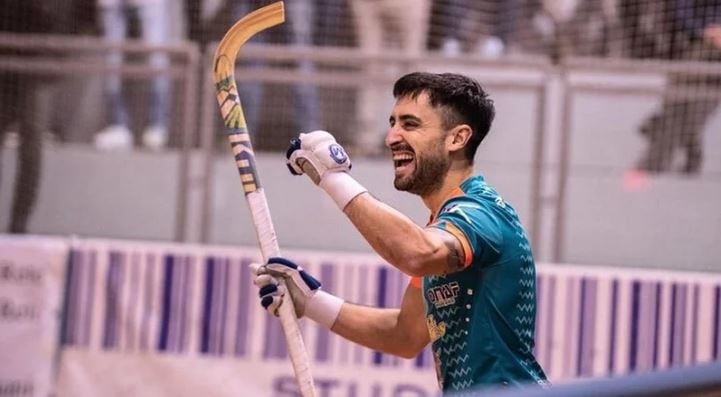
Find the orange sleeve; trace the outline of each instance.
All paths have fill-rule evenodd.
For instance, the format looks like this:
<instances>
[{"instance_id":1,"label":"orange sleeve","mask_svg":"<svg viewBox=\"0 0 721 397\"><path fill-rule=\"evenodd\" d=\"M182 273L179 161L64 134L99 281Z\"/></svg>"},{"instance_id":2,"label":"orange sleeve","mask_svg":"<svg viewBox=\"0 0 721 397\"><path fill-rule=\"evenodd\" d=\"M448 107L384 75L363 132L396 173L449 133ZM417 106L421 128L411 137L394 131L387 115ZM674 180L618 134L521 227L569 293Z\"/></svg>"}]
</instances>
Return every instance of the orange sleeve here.
<instances>
[{"instance_id":1,"label":"orange sleeve","mask_svg":"<svg viewBox=\"0 0 721 397\"><path fill-rule=\"evenodd\" d=\"M412 277L409 284L414 287L420 289L422 286L422 278L420 277Z\"/></svg>"},{"instance_id":2,"label":"orange sleeve","mask_svg":"<svg viewBox=\"0 0 721 397\"><path fill-rule=\"evenodd\" d=\"M463 267L465 268L469 266L472 262L473 254L468 240L465 235L461 230L451 223L447 221L446 226L446 231L450 233L457 238L461 245L463 250L464 256L464 260Z\"/></svg>"}]
</instances>

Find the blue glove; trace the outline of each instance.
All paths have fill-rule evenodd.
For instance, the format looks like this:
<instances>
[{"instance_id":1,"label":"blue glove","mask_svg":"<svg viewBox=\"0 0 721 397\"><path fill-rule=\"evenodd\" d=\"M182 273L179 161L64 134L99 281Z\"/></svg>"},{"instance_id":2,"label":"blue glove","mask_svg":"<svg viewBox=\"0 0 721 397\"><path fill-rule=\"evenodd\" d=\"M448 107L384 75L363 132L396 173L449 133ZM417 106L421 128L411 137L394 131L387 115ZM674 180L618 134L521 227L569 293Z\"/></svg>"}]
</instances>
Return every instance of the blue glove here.
<instances>
[{"instance_id":1,"label":"blue glove","mask_svg":"<svg viewBox=\"0 0 721 397\"><path fill-rule=\"evenodd\" d=\"M322 285L319 281L307 273L297 265L288 259L277 257L273 257L268 260L267 266L261 267L255 264L254 271L256 276L255 283L259 288L259 296L261 300L261 305L270 312L275 314L285 293L283 287L279 285L278 278L286 279L286 285L291 292L297 316L301 317L305 311L305 302L312 297L315 292Z\"/></svg>"},{"instance_id":2,"label":"blue glove","mask_svg":"<svg viewBox=\"0 0 721 397\"><path fill-rule=\"evenodd\" d=\"M320 290L321 283L316 279L290 260L278 257L269 258L267 265L250 264L255 276L254 284L259 287L259 296L263 307L271 313L277 316L279 308L286 294L286 287L293 302L296 314L299 318L305 316L326 326L330 329L337 318L344 300ZM281 285L280 280L284 280L285 288Z\"/></svg>"}]
</instances>

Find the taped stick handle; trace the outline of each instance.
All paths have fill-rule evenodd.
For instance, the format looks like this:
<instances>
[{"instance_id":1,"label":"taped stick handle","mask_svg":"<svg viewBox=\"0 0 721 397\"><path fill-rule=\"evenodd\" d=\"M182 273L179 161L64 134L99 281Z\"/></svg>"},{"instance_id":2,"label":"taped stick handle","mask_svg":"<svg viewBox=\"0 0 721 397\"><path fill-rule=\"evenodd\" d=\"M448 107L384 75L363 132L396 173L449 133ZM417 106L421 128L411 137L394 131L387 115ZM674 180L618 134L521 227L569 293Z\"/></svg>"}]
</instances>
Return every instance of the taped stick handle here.
<instances>
[{"instance_id":1,"label":"taped stick handle","mask_svg":"<svg viewBox=\"0 0 721 397\"><path fill-rule=\"evenodd\" d=\"M315 389L310 367L310 363L295 313L292 301L289 295L282 302L278 310L279 318L284 334L289 355L301 393L303 397L315 397ZM280 256L280 251L265 194L263 188L259 189L246 195L247 200L259 242L264 264L271 257ZM287 292L283 280L280 280Z\"/></svg>"},{"instance_id":2,"label":"taped stick handle","mask_svg":"<svg viewBox=\"0 0 721 397\"><path fill-rule=\"evenodd\" d=\"M254 154L241 105L234 76L235 60L241 46L254 34L283 22L284 18L283 3L277 2L252 12L233 25L218 45L214 60L214 78L216 86L216 95L228 134L228 139L234 154L247 202L249 206L264 263L272 256L281 256L267 201L258 176ZM284 299L278 312L286 343L298 386L303 397L315 397L316 395L308 357L299 327L291 299Z\"/></svg>"}]
</instances>

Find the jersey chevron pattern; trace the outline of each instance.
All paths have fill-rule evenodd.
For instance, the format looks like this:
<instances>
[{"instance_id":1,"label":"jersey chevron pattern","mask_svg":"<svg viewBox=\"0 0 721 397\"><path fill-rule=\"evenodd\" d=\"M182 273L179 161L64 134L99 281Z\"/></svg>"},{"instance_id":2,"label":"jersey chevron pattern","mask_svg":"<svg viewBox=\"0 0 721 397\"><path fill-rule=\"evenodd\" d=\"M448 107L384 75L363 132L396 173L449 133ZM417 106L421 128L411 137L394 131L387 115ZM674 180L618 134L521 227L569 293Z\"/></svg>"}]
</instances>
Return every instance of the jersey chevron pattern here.
<instances>
[{"instance_id":1,"label":"jersey chevron pattern","mask_svg":"<svg viewBox=\"0 0 721 397\"><path fill-rule=\"evenodd\" d=\"M535 265L529 242L516 213L480 175L465 180L453 197L445 202L428 226L448 231L459 239L464 249L466 268L450 275L424 277L422 285L426 310L426 319L431 337L439 382L445 394L485 386L521 385L531 383L545 384L545 374L533 356L536 304L535 279Z\"/></svg>"}]
</instances>

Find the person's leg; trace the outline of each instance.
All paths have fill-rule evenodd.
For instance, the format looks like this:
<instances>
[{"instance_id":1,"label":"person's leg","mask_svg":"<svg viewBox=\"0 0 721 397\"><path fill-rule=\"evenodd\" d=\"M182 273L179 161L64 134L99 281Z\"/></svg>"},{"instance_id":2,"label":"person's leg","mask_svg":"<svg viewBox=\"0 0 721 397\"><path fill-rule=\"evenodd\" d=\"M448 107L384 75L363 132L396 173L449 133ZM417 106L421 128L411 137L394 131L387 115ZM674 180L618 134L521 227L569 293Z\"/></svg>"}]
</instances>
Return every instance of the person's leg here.
<instances>
[{"instance_id":1,"label":"person's leg","mask_svg":"<svg viewBox=\"0 0 721 397\"><path fill-rule=\"evenodd\" d=\"M95 135L95 146L101 149L125 149L132 146L132 135L129 129L129 120L128 113L122 90L122 80L120 74L113 74L104 75L105 83L104 92L109 121L109 126ZM111 6L104 6L99 8L99 17L105 41L111 44L122 43L127 37L127 19L126 10L121 4ZM114 67L121 66L124 60L123 52L112 50L107 57L107 64Z\"/></svg>"},{"instance_id":2,"label":"person's leg","mask_svg":"<svg viewBox=\"0 0 721 397\"><path fill-rule=\"evenodd\" d=\"M19 95L18 79L16 74L6 71L0 70L0 157L0 177L2 176L2 156L6 142L5 141L8 130L13 122L17 119L18 99ZM0 179L0 186L2 186L2 180Z\"/></svg>"},{"instance_id":3,"label":"person's leg","mask_svg":"<svg viewBox=\"0 0 721 397\"><path fill-rule=\"evenodd\" d=\"M383 45L383 27L380 21L378 6L376 1L362 0L351 0L351 8L353 15L353 20L359 47L364 54L369 54L376 55L380 53Z\"/></svg>"},{"instance_id":4,"label":"person's leg","mask_svg":"<svg viewBox=\"0 0 721 397\"><path fill-rule=\"evenodd\" d=\"M505 47L517 45L514 41L518 39L519 26L525 24L531 24L531 20L525 12L530 6L526 0L514 0L502 1L496 1L497 11L497 21L494 27L494 36L498 37Z\"/></svg>"},{"instance_id":5,"label":"person's leg","mask_svg":"<svg viewBox=\"0 0 721 397\"><path fill-rule=\"evenodd\" d=\"M380 86L382 83L376 80L378 74L382 73L383 65L377 61L368 60L361 71L363 75L361 79L362 84L358 89L358 94L356 102L356 130L354 134L356 138L353 147L355 152L373 154L378 152L382 144L381 134L385 131L379 130L380 120L388 118L379 113L381 110L378 101L386 91ZM360 51L365 55L372 57L379 56L384 45L384 27L381 21L379 5L377 1L359 0L352 0L351 3Z\"/></svg>"},{"instance_id":6,"label":"person's leg","mask_svg":"<svg viewBox=\"0 0 721 397\"><path fill-rule=\"evenodd\" d=\"M393 51L409 58L409 62L388 64L377 61L367 62L366 73L370 74L369 78L363 78L364 84L360 91L358 107L358 126L356 146L360 151L372 155L382 153L387 124L388 112L394 102L388 82L376 80L374 76L397 75L417 69L414 60L425 54L431 3L427 0L386 0L366 1L358 0L356 8L356 20L364 21L368 25L374 20L375 26L358 26L362 29L359 33L363 52L372 56L380 55L382 50L395 45Z\"/></svg>"},{"instance_id":7,"label":"person's leg","mask_svg":"<svg viewBox=\"0 0 721 397\"><path fill-rule=\"evenodd\" d=\"M159 149L166 146L168 139L168 123L169 115L171 82L169 77L164 74L153 78L151 83L149 119L142 137L144 146L153 149ZM170 40L168 14L168 5L165 0L156 0L138 4L138 12L142 39L150 45L158 45L169 44ZM168 54L164 52L154 52L149 55L149 64L155 69L163 69L168 67L170 63Z\"/></svg>"},{"instance_id":8,"label":"person's leg","mask_svg":"<svg viewBox=\"0 0 721 397\"><path fill-rule=\"evenodd\" d=\"M299 123L298 127L304 132L308 132L322 128L319 113L319 97L317 84L310 84L297 84L293 86L293 90L295 110L295 116ZM315 13L314 0L296 0L287 4L288 19L291 29L291 37L294 45L305 46L312 46L313 21L313 17ZM313 62L308 60L301 60L298 65L298 69L303 74L311 74L315 72L315 67Z\"/></svg>"},{"instance_id":9,"label":"person's leg","mask_svg":"<svg viewBox=\"0 0 721 397\"><path fill-rule=\"evenodd\" d=\"M458 56L466 46L464 34L458 26L467 18L468 10L467 0L448 0L434 5L435 14L433 17L437 24L435 30L439 36L439 42L440 50L444 55L451 56Z\"/></svg>"},{"instance_id":10,"label":"person's leg","mask_svg":"<svg viewBox=\"0 0 721 397\"><path fill-rule=\"evenodd\" d=\"M686 108L683 117L683 129L679 130L678 142L685 155L685 162L681 169L683 173L694 174L700 172L703 159L703 133L708 120L716 110L719 104L718 92L721 87L721 76L715 74L691 73L673 75L672 83L685 95ZM707 62L721 62L721 50L708 42L699 40L689 42L684 46L679 46L678 51L683 59Z\"/></svg>"},{"instance_id":11,"label":"person's leg","mask_svg":"<svg viewBox=\"0 0 721 397\"><path fill-rule=\"evenodd\" d=\"M26 233L29 219L37 199L37 194L42 164L42 143L41 136L35 116L35 111L38 99L36 89L39 83L31 76L20 76L21 86L19 105L19 136L18 159L11 216L9 227L10 233Z\"/></svg>"},{"instance_id":12,"label":"person's leg","mask_svg":"<svg viewBox=\"0 0 721 397\"><path fill-rule=\"evenodd\" d=\"M9 71L0 70L0 148L3 147L5 135L13 122L17 120L17 115L19 107L18 103L20 90L19 83L19 79L17 74Z\"/></svg>"},{"instance_id":13,"label":"person's leg","mask_svg":"<svg viewBox=\"0 0 721 397\"><path fill-rule=\"evenodd\" d=\"M125 10L120 6L115 7L106 7L99 10L101 14L100 18L102 25L103 37L107 43L114 44L122 43L126 39L127 33L127 16ZM110 111L110 120L111 124L128 125L128 114L122 91L122 80L120 74L111 74L106 77L105 91L107 96L107 104ZM107 62L110 66L114 67L122 65L124 59L123 52L112 50L107 58Z\"/></svg>"},{"instance_id":14,"label":"person's leg","mask_svg":"<svg viewBox=\"0 0 721 397\"><path fill-rule=\"evenodd\" d=\"M428 0L384 0L388 18L396 18L400 36L399 39L402 50L405 55L413 57L418 57L425 53L429 24L431 2Z\"/></svg>"},{"instance_id":15,"label":"person's leg","mask_svg":"<svg viewBox=\"0 0 721 397\"><path fill-rule=\"evenodd\" d=\"M678 143L677 137L684 128L684 117L686 110L686 102L677 98L666 97L660 110L649 118L643 125L640 130L647 140L648 144L646 151L639 164L640 169L651 172L664 172L669 170L673 162L673 155Z\"/></svg>"},{"instance_id":16,"label":"person's leg","mask_svg":"<svg viewBox=\"0 0 721 397\"><path fill-rule=\"evenodd\" d=\"M679 138L681 148L685 151L686 159L685 163L682 168L682 172L692 174L700 172L703 159L703 142L702 138L704 129L708 119L715 111L719 104L718 100L710 98L700 98L687 101L686 111L684 114L684 129L680 131Z\"/></svg>"}]
</instances>

